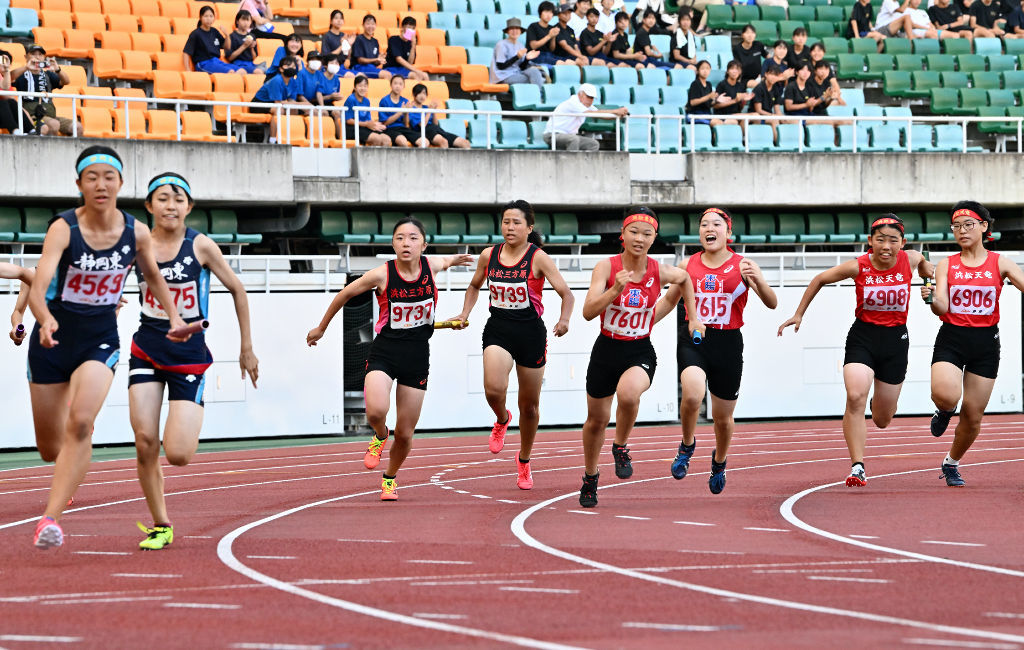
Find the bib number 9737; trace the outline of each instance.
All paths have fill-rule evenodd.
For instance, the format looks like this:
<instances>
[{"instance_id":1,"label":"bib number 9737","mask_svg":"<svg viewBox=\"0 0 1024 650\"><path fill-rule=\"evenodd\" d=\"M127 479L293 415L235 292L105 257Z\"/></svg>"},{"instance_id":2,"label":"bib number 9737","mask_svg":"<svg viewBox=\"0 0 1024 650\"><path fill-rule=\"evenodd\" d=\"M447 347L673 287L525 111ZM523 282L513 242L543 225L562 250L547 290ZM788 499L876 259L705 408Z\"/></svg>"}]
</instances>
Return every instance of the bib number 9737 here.
<instances>
[{"instance_id":1,"label":"bib number 9737","mask_svg":"<svg viewBox=\"0 0 1024 650\"><path fill-rule=\"evenodd\" d=\"M402 330L434 323L434 317L433 309L434 305L433 298L422 301L407 303L392 303L390 307L390 316L389 320L391 329Z\"/></svg>"}]
</instances>

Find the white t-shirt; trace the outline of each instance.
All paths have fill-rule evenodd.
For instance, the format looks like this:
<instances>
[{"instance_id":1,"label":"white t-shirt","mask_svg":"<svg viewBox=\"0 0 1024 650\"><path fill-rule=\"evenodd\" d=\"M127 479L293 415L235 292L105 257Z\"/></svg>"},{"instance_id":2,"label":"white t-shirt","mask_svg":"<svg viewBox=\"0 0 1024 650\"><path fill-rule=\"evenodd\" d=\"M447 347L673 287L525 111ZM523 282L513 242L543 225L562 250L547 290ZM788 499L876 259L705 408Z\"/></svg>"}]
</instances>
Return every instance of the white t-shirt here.
<instances>
[{"instance_id":1,"label":"white t-shirt","mask_svg":"<svg viewBox=\"0 0 1024 650\"><path fill-rule=\"evenodd\" d=\"M886 26L895 20L901 17L902 13L898 11L901 4L895 0L883 0L882 4L879 10L875 28L877 29Z\"/></svg>"},{"instance_id":2,"label":"white t-shirt","mask_svg":"<svg viewBox=\"0 0 1024 650\"><path fill-rule=\"evenodd\" d=\"M610 14L606 15L602 7L599 11L600 15L596 27L597 31L603 34L606 34L615 30L615 19L616 11L613 9Z\"/></svg>"},{"instance_id":3,"label":"white t-shirt","mask_svg":"<svg viewBox=\"0 0 1024 650\"><path fill-rule=\"evenodd\" d=\"M583 30L585 30L588 24L586 17L580 17L577 13L573 12L568 21L568 26L573 32L578 40Z\"/></svg>"},{"instance_id":4,"label":"white t-shirt","mask_svg":"<svg viewBox=\"0 0 1024 650\"><path fill-rule=\"evenodd\" d=\"M593 106L587 107L581 102L578 96L574 95L557 106L548 122L545 133L576 134L586 118L585 113L598 110Z\"/></svg>"}]
</instances>

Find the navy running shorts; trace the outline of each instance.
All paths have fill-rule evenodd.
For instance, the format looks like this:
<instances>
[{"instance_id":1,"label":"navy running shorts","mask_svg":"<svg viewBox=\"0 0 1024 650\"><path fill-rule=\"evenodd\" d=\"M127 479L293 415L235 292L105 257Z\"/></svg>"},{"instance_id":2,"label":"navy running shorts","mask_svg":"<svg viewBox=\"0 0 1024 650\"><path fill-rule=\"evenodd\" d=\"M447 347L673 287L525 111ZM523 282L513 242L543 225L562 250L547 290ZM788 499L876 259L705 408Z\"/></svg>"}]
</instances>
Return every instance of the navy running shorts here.
<instances>
[{"instance_id":1,"label":"navy running shorts","mask_svg":"<svg viewBox=\"0 0 1024 650\"><path fill-rule=\"evenodd\" d=\"M204 407L205 374L195 374L181 373L158 369L149 361L131 354L129 361L129 372L128 383L129 387L138 384L153 382L160 382L167 386L168 401L189 401Z\"/></svg>"},{"instance_id":2,"label":"navy running shorts","mask_svg":"<svg viewBox=\"0 0 1024 650\"><path fill-rule=\"evenodd\" d=\"M514 320L491 316L486 323L482 337L482 347L497 346L509 352L517 365L529 368L540 368L545 366L547 342L545 325L541 319L525 320Z\"/></svg>"},{"instance_id":3,"label":"navy running shorts","mask_svg":"<svg viewBox=\"0 0 1024 650\"><path fill-rule=\"evenodd\" d=\"M429 372L429 341L395 339L378 335L372 342L366 365L366 373L377 370L383 372L399 384L423 390L427 388Z\"/></svg>"},{"instance_id":4,"label":"navy running shorts","mask_svg":"<svg viewBox=\"0 0 1024 650\"><path fill-rule=\"evenodd\" d=\"M885 383L895 385L902 384L905 378L908 364L909 338L906 326L884 326L865 322L857 319L850 328L846 342L844 364L857 363L866 365L874 371L876 379Z\"/></svg>"},{"instance_id":5,"label":"navy running shorts","mask_svg":"<svg viewBox=\"0 0 1024 650\"><path fill-rule=\"evenodd\" d=\"M586 391L588 396L598 399L606 398L615 394L619 380L626 371L635 366L641 367L648 375L652 384L657 364L657 356L649 338L633 340L617 340L603 335L599 335L592 349L586 377Z\"/></svg>"},{"instance_id":6,"label":"navy running shorts","mask_svg":"<svg viewBox=\"0 0 1024 650\"><path fill-rule=\"evenodd\" d=\"M98 361L114 371L120 356L120 342L114 313L86 316L71 314L55 310L51 312L58 321L59 327L54 337L59 344L52 348L44 348L40 342L39 332L40 326L36 323L29 337L29 348L27 358L27 373L29 382L39 384L55 384L69 382L74 371L88 361Z\"/></svg>"},{"instance_id":7,"label":"navy running shorts","mask_svg":"<svg viewBox=\"0 0 1024 650\"><path fill-rule=\"evenodd\" d=\"M998 326L982 327L966 327L943 323L936 337L933 351L932 364L939 362L950 362L962 370L985 378L996 379L998 370L1001 350Z\"/></svg>"},{"instance_id":8,"label":"navy running shorts","mask_svg":"<svg viewBox=\"0 0 1024 650\"><path fill-rule=\"evenodd\" d=\"M743 366L743 339L740 329L719 329L707 328L704 336L700 344L695 345L683 320L677 347L677 359L680 373L688 367L697 366L705 372L709 391L716 397L725 400L734 400L738 398Z\"/></svg>"}]
</instances>

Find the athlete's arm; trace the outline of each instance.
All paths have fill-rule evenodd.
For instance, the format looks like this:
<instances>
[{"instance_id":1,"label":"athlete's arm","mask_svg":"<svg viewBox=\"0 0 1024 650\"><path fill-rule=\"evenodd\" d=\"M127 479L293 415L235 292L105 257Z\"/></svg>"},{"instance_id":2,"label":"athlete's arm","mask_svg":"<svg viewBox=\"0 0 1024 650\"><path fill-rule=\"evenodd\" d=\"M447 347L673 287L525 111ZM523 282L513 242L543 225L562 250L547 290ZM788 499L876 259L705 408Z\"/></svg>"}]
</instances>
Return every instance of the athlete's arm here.
<instances>
[{"instance_id":1,"label":"athlete's arm","mask_svg":"<svg viewBox=\"0 0 1024 650\"><path fill-rule=\"evenodd\" d=\"M998 260L1001 278L1008 279L1019 291L1024 292L1024 273L1018 265L1004 256L1000 256Z\"/></svg>"},{"instance_id":2,"label":"athlete's arm","mask_svg":"<svg viewBox=\"0 0 1024 650\"><path fill-rule=\"evenodd\" d=\"M450 256L426 256L431 269L434 274L448 269L454 266L467 266L471 265L473 261L473 257L468 254L459 254Z\"/></svg>"},{"instance_id":3,"label":"athlete's arm","mask_svg":"<svg viewBox=\"0 0 1024 650\"><path fill-rule=\"evenodd\" d=\"M779 327L777 335L782 336L784 329L793 324L795 333L799 331L803 316L815 296L823 286L841 281L845 279L851 279L857 276L859 269L859 262L855 258L818 274L812 279L804 293L794 315Z\"/></svg>"},{"instance_id":4,"label":"athlete's arm","mask_svg":"<svg viewBox=\"0 0 1024 650\"><path fill-rule=\"evenodd\" d=\"M254 388L257 388L258 372L258 360L253 351L249 306L245 287L229 266L217 245L207 235L199 234L194 243L197 260L201 265L210 269L232 296L238 321L241 346L239 360L243 382L248 374Z\"/></svg>"},{"instance_id":5,"label":"athlete's arm","mask_svg":"<svg viewBox=\"0 0 1024 650\"><path fill-rule=\"evenodd\" d=\"M19 280L31 284L33 271L7 262L0 262L0 278L6 279Z\"/></svg>"},{"instance_id":6,"label":"athlete's arm","mask_svg":"<svg viewBox=\"0 0 1024 650\"><path fill-rule=\"evenodd\" d=\"M919 276L923 279L931 279L935 277L935 270L936 266L924 257L924 255L917 251L912 250L907 252L911 267L917 268Z\"/></svg>"},{"instance_id":7,"label":"athlete's arm","mask_svg":"<svg viewBox=\"0 0 1024 650\"><path fill-rule=\"evenodd\" d=\"M775 309L778 304L778 299L776 294L767 282L759 266L751 259L744 257L740 263L740 269L741 275L753 293L759 297L766 307L770 309Z\"/></svg>"},{"instance_id":8,"label":"athlete's arm","mask_svg":"<svg viewBox=\"0 0 1024 650\"><path fill-rule=\"evenodd\" d=\"M940 261L935 270L935 284L934 288L926 286L922 287L922 297L926 298L929 294L933 296L930 307L934 315L941 316L947 313L949 308L949 297L947 272L949 263L948 258Z\"/></svg>"},{"instance_id":9,"label":"athlete's arm","mask_svg":"<svg viewBox=\"0 0 1024 650\"><path fill-rule=\"evenodd\" d=\"M489 247L480 254L477 261L477 266L473 277L469 285L466 290L462 311L456 316L448 320L458 321L462 321L461 325L453 329L462 329L467 327L468 316L477 302L481 288L485 279L490 257L494 247Z\"/></svg>"},{"instance_id":10,"label":"athlete's arm","mask_svg":"<svg viewBox=\"0 0 1024 650\"><path fill-rule=\"evenodd\" d=\"M178 313L177 306L155 260L149 228L144 224L136 220L135 225L136 249L136 262L151 294L157 299L164 311L169 317L169 326L172 330L186 325ZM180 337L174 337L168 334L167 338L172 341L179 342L187 341L191 335Z\"/></svg>"},{"instance_id":11,"label":"athlete's arm","mask_svg":"<svg viewBox=\"0 0 1024 650\"><path fill-rule=\"evenodd\" d=\"M57 219L49 226L44 240L42 253L36 268L36 281L32 284L29 294L29 307L40 326L40 343L47 348L51 348L59 343L52 337L58 329L58 323L49 311L46 302L46 291L55 276L61 256L70 243L70 229L65 219Z\"/></svg>"},{"instance_id":12,"label":"athlete's arm","mask_svg":"<svg viewBox=\"0 0 1024 650\"><path fill-rule=\"evenodd\" d=\"M677 285L674 284L669 286L657 303L655 309L655 313L654 324L656 324L674 310L682 297L682 289Z\"/></svg>"},{"instance_id":13,"label":"athlete's arm","mask_svg":"<svg viewBox=\"0 0 1024 650\"><path fill-rule=\"evenodd\" d=\"M351 298L371 290L376 290L385 285L387 281L387 265L381 265L363 275L347 285L333 298L326 312L319 325L308 332L306 339L307 345L315 346L317 341L323 336L332 319Z\"/></svg>"},{"instance_id":14,"label":"athlete's arm","mask_svg":"<svg viewBox=\"0 0 1024 650\"><path fill-rule=\"evenodd\" d=\"M570 319L574 305L574 296L554 262L548 254L543 251L536 251L534 258L534 268L540 275L546 279L561 299L561 310L560 317L552 331L557 338L567 333Z\"/></svg>"},{"instance_id":15,"label":"athlete's arm","mask_svg":"<svg viewBox=\"0 0 1024 650\"><path fill-rule=\"evenodd\" d=\"M683 302L687 312L689 333L692 338L694 333L699 331L703 337L706 331L706 326L699 320L693 284L688 272L681 268L660 264L660 276L662 281L666 281L680 288Z\"/></svg>"},{"instance_id":16,"label":"athlete's arm","mask_svg":"<svg viewBox=\"0 0 1024 650\"><path fill-rule=\"evenodd\" d=\"M592 320L614 302L629 281L632 273L623 269L617 273L613 286L607 287L611 268L609 260L605 259L597 263L592 272L591 284L584 302L582 313L585 320Z\"/></svg>"},{"instance_id":17,"label":"athlete's arm","mask_svg":"<svg viewBox=\"0 0 1024 650\"><path fill-rule=\"evenodd\" d=\"M19 336L18 330L18 326L23 324L23 317L28 304L30 285L22 281L19 290L15 306L10 317L12 329L9 335L11 339L15 344L20 346L28 334L23 328Z\"/></svg>"}]
</instances>

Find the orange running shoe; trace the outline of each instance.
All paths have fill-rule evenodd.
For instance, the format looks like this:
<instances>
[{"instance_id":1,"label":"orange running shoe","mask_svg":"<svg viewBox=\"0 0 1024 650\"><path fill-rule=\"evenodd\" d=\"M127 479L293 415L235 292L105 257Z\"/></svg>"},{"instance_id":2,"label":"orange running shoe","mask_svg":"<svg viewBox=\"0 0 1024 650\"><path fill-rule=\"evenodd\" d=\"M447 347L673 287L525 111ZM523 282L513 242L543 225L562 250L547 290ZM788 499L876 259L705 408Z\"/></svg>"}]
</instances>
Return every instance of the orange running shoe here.
<instances>
[{"instance_id":1,"label":"orange running shoe","mask_svg":"<svg viewBox=\"0 0 1024 650\"><path fill-rule=\"evenodd\" d=\"M44 516L38 522L34 537L34 545L38 548L44 550L51 548L62 546L64 534L61 527L57 521L50 517Z\"/></svg>"},{"instance_id":2,"label":"orange running shoe","mask_svg":"<svg viewBox=\"0 0 1024 650\"><path fill-rule=\"evenodd\" d=\"M380 499L383 501L394 501L398 499L397 492L397 486L396 479L382 478L382 490Z\"/></svg>"},{"instance_id":3,"label":"orange running shoe","mask_svg":"<svg viewBox=\"0 0 1024 650\"><path fill-rule=\"evenodd\" d=\"M533 487L533 483L531 469L529 460L524 463L522 463L517 453L516 459L516 463L518 475L517 480L517 486L523 490L528 490Z\"/></svg>"},{"instance_id":4,"label":"orange running shoe","mask_svg":"<svg viewBox=\"0 0 1024 650\"><path fill-rule=\"evenodd\" d=\"M506 410L507 418L505 423L501 423L495 422L492 428L489 440L489 448L492 454L497 454L503 449L505 436L509 425L511 422L511 414L509 410Z\"/></svg>"},{"instance_id":5,"label":"orange running shoe","mask_svg":"<svg viewBox=\"0 0 1024 650\"><path fill-rule=\"evenodd\" d=\"M373 469L377 467L380 462L382 453L386 444L387 440L390 435L390 431L386 429L386 435L385 439L378 439L375 433L371 438L367 451L364 456L364 464L367 469Z\"/></svg>"},{"instance_id":6,"label":"orange running shoe","mask_svg":"<svg viewBox=\"0 0 1024 650\"><path fill-rule=\"evenodd\" d=\"M867 480L866 473L863 465L859 464L854 465L850 475L846 478L846 487L862 487L866 486Z\"/></svg>"}]
</instances>

